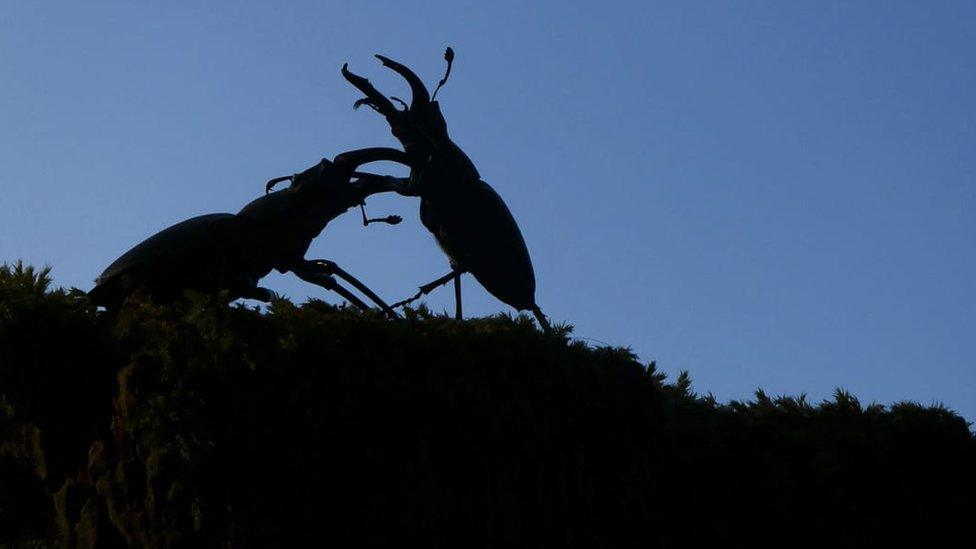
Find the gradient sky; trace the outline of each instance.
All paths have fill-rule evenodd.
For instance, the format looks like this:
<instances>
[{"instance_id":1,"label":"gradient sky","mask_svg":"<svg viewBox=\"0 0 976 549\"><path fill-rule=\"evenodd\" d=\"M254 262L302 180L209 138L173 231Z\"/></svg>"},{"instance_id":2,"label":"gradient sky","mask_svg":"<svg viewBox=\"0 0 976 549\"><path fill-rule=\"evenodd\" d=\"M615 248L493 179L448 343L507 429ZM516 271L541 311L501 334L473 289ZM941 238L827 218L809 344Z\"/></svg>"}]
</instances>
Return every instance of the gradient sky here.
<instances>
[{"instance_id":1,"label":"gradient sky","mask_svg":"<svg viewBox=\"0 0 976 549\"><path fill-rule=\"evenodd\" d=\"M649 2L412 2L166 3L31 3L0 0L0 259L53 265L57 284L88 288L101 270L130 246L174 222L203 213L235 210L262 193L266 179L308 168L322 157L362 146L397 145L381 116L351 107L358 94L338 74L343 61L387 92L406 97L405 85L370 56L382 52L414 68L432 86L443 75L443 47L452 45L458 55L450 82L438 95L451 132L517 216L534 259L540 305L554 320L574 323L578 336L631 348L670 374L689 369L696 390L724 399L749 397L758 386L773 394L805 394L818 401L840 385L867 402L940 402L976 420L976 3L971 1ZM336 220L313 245L308 258L332 258L392 301L412 294L416 286L448 272L447 263L417 219L417 200L393 196L370 199L371 216L399 213L407 219L401 226L359 226L358 211ZM466 313L474 316L510 310L465 278ZM290 276L271 275L264 284L299 301L309 296L337 299ZM453 310L453 292L442 289L427 300L435 310ZM372 170L403 173L382 163Z\"/></svg>"}]
</instances>

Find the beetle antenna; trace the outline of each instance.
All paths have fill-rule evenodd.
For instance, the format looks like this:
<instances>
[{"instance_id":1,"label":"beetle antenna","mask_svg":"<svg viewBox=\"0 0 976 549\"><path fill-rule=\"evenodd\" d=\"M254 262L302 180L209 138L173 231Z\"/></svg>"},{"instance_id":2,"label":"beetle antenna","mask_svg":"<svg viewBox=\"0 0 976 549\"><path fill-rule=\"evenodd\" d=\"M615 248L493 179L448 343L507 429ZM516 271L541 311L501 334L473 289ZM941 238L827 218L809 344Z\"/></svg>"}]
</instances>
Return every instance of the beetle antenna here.
<instances>
[{"instance_id":1,"label":"beetle antenna","mask_svg":"<svg viewBox=\"0 0 976 549\"><path fill-rule=\"evenodd\" d=\"M432 102L436 97L437 93L442 86L446 83L450 75L453 61L454 59L454 53L452 47L447 47L445 52L444 57L447 62L447 68L444 77L440 80L438 85L435 90L431 98Z\"/></svg>"},{"instance_id":2,"label":"beetle antenna","mask_svg":"<svg viewBox=\"0 0 976 549\"><path fill-rule=\"evenodd\" d=\"M365 209L365 201L360 203L362 215L363 225L367 226L371 223L377 222L395 225L401 223L403 218L397 215L392 215L382 218L368 218Z\"/></svg>"}]
</instances>

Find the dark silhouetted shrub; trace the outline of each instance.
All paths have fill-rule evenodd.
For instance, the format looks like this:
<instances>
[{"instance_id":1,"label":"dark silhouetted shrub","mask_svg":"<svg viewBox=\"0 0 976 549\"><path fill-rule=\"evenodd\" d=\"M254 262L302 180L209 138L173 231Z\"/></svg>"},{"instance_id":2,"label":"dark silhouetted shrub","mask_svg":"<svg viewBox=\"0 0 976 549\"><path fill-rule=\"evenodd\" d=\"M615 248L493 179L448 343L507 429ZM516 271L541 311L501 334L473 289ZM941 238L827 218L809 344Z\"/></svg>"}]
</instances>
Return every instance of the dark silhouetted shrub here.
<instances>
[{"instance_id":1,"label":"dark silhouetted shrub","mask_svg":"<svg viewBox=\"0 0 976 549\"><path fill-rule=\"evenodd\" d=\"M538 332L528 319L502 316L459 322L418 309L399 322L311 301L301 306L278 300L268 312L217 305L200 295L168 308L135 301L116 313L95 312L77 291L49 290L48 273L14 265L0 271L0 543L83 546L360 546L365 544L496 547L690 547L699 545L833 547L932 544L960 535L969 536L976 499L976 442L965 421L947 409L909 404L864 406L842 390L824 404L757 393L754 401L723 404L691 392L687 374L672 383L624 349L592 348L570 339L568 328L551 335Z\"/></svg>"}]
</instances>

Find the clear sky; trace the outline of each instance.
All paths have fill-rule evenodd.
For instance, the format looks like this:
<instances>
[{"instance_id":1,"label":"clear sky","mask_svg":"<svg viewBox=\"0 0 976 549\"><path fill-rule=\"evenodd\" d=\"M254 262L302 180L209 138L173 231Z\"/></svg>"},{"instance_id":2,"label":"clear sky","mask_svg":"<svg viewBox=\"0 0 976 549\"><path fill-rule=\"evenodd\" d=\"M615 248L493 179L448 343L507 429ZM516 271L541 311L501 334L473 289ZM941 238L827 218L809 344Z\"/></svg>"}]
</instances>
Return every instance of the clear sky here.
<instances>
[{"instance_id":1,"label":"clear sky","mask_svg":"<svg viewBox=\"0 0 976 549\"><path fill-rule=\"evenodd\" d=\"M338 74L343 61L388 93L407 97L404 84L370 56L382 52L414 68L432 86L442 76L445 45L458 53L451 81L438 95L452 135L516 214L534 259L540 305L554 320L573 323L578 336L629 347L670 374L689 369L696 389L724 399L749 397L754 389L823 398L840 385L867 402L941 402L976 420L976 3L971 1L529 2L310 2L34 3L0 0L0 259L53 265L56 283L88 289L101 270L130 246L174 222L203 213L235 210L262 193L265 180L304 169L324 157L362 146L396 145L382 117L350 108L359 95ZM417 200L393 196L371 199L370 215L402 214L407 220L398 227L359 225L357 211L335 221L313 245L308 257L333 259L392 301L412 294L416 286L448 272L447 262L417 219ZM474 316L510 310L465 278L466 313ZM337 299L290 276L271 275L264 284L299 301L309 296ZM454 309L449 288L427 299L435 310ZM403 172L392 165L374 165L374 171Z\"/></svg>"}]
</instances>

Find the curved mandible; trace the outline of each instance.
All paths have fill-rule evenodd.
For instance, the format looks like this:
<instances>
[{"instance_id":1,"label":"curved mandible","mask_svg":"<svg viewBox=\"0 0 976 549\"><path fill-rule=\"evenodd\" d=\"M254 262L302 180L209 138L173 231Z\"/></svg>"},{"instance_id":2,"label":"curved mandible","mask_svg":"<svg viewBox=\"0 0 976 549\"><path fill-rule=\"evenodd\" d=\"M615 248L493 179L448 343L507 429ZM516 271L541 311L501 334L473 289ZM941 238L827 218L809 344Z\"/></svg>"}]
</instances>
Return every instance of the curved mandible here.
<instances>
[{"instance_id":1,"label":"curved mandible","mask_svg":"<svg viewBox=\"0 0 976 549\"><path fill-rule=\"evenodd\" d=\"M294 181L296 175L289 175L275 178L270 180L266 183L266 195L270 193L277 184L283 181Z\"/></svg>"},{"instance_id":2,"label":"curved mandible","mask_svg":"<svg viewBox=\"0 0 976 549\"><path fill-rule=\"evenodd\" d=\"M429 104L431 100L429 93L426 87L417 75L407 67L399 63L384 56L378 54L374 56L381 61L383 65L391 69L401 75L409 84L412 92L411 109Z\"/></svg>"},{"instance_id":3,"label":"curved mandible","mask_svg":"<svg viewBox=\"0 0 976 549\"><path fill-rule=\"evenodd\" d=\"M378 161L390 161L399 163L412 168L415 164L406 153L398 149L387 147L371 147L344 152L339 154L334 158L333 162L339 169L348 170L351 174L361 165Z\"/></svg>"},{"instance_id":4,"label":"curved mandible","mask_svg":"<svg viewBox=\"0 0 976 549\"><path fill-rule=\"evenodd\" d=\"M341 73L346 80L364 94L367 98L357 100L353 107L357 108L364 104L368 105L381 114L389 119L399 114L399 112L388 98L381 93L365 78L355 74L348 69L348 63L345 63L342 68Z\"/></svg>"},{"instance_id":5,"label":"curved mandible","mask_svg":"<svg viewBox=\"0 0 976 549\"><path fill-rule=\"evenodd\" d=\"M376 193L393 191L402 194L407 192L405 180L387 176L379 176L356 170L360 165L378 161L390 161L399 163L408 167L413 170L416 164L406 153L397 149L385 147L373 147L341 153L334 158L333 165L339 170L338 174L341 180L351 177L358 177L359 179L353 186L364 198ZM393 224L398 224L402 220L391 215L386 222Z\"/></svg>"}]
</instances>

